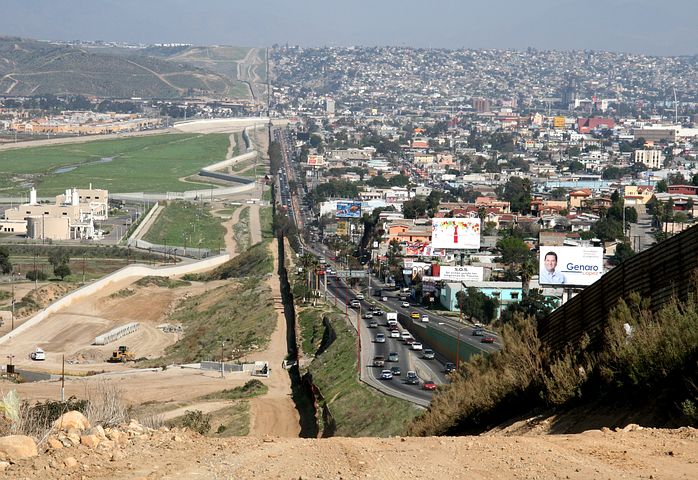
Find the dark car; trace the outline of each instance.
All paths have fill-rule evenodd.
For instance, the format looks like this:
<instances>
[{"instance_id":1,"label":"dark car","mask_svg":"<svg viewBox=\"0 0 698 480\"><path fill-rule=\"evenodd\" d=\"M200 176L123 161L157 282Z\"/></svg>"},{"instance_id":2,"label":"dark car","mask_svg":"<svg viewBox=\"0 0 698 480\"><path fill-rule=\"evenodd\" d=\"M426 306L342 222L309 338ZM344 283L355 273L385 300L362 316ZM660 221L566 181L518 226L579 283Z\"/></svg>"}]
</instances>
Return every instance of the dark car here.
<instances>
[{"instance_id":1,"label":"dark car","mask_svg":"<svg viewBox=\"0 0 698 480\"><path fill-rule=\"evenodd\" d=\"M437 389L437 385L432 381L430 380L428 380L424 382L422 387L424 390L428 390L432 391Z\"/></svg>"},{"instance_id":2,"label":"dark car","mask_svg":"<svg viewBox=\"0 0 698 480\"><path fill-rule=\"evenodd\" d=\"M401 370L399 366L395 366L390 369L393 375L396 376L400 376L401 374Z\"/></svg>"},{"instance_id":3,"label":"dark car","mask_svg":"<svg viewBox=\"0 0 698 480\"><path fill-rule=\"evenodd\" d=\"M495 337L491 336L486 336L481 339L481 343L494 343L496 339Z\"/></svg>"},{"instance_id":4,"label":"dark car","mask_svg":"<svg viewBox=\"0 0 698 480\"><path fill-rule=\"evenodd\" d=\"M472 336L484 336L485 334L485 333L484 329L480 328L474 328L476 329L472 330Z\"/></svg>"},{"instance_id":5,"label":"dark car","mask_svg":"<svg viewBox=\"0 0 698 480\"><path fill-rule=\"evenodd\" d=\"M419 379L415 371L408 371L406 375L405 383L412 385L418 385L419 383Z\"/></svg>"},{"instance_id":6,"label":"dark car","mask_svg":"<svg viewBox=\"0 0 698 480\"><path fill-rule=\"evenodd\" d=\"M444 369L444 373L451 373L455 371L456 369L455 364L450 362L447 362L445 365Z\"/></svg>"}]
</instances>

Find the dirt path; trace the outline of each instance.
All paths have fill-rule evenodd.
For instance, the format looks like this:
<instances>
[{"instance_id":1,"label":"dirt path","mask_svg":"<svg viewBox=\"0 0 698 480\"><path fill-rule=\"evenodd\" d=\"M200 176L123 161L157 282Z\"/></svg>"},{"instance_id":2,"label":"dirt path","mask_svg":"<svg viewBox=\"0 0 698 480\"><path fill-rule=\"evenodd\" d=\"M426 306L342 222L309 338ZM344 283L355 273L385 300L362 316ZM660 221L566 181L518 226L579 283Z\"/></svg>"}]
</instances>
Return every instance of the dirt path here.
<instances>
[{"instance_id":1,"label":"dirt path","mask_svg":"<svg viewBox=\"0 0 698 480\"><path fill-rule=\"evenodd\" d=\"M225 239L224 237L226 250L230 255L231 257L237 254L237 245L234 238L233 226L238 223L242 208L237 208L230 219L223 224L226 229Z\"/></svg>"},{"instance_id":2,"label":"dirt path","mask_svg":"<svg viewBox=\"0 0 698 480\"><path fill-rule=\"evenodd\" d=\"M249 227L250 231L251 245L254 245L262 241L261 225L260 216L260 208L258 204L250 205L249 214Z\"/></svg>"},{"instance_id":3,"label":"dirt path","mask_svg":"<svg viewBox=\"0 0 698 480\"><path fill-rule=\"evenodd\" d=\"M228 159L232 158L234 149L236 145L235 133L232 133L229 137L229 146L226 155L225 159Z\"/></svg>"},{"instance_id":4,"label":"dirt path","mask_svg":"<svg viewBox=\"0 0 698 480\"><path fill-rule=\"evenodd\" d=\"M281 299L279 280L278 275L273 275L266 281L272 290L277 316L277 326L271 337L270 345L265 351L255 355L255 360L263 360L268 361L271 368L270 378L262 379L269 389L267 394L262 397L254 398L250 403L250 436L298 437L300 430L300 418L291 397L291 384L289 375L281 366L287 354L286 335L286 326ZM270 245L274 260L274 273L278 266L277 243L275 239Z\"/></svg>"}]
</instances>

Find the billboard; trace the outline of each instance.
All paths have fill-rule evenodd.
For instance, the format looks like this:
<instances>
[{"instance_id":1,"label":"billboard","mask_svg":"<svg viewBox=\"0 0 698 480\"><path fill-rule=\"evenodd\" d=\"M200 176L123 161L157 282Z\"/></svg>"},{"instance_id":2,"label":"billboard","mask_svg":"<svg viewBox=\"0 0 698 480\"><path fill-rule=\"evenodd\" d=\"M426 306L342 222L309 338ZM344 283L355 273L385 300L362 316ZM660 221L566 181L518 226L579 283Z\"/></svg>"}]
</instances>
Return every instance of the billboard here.
<instances>
[{"instance_id":1,"label":"billboard","mask_svg":"<svg viewBox=\"0 0 698 480\"><path fill-rule=\"evenodd\" d=\"M349 236L349 222L345 221L339 221L337 225L337 235L342 236Z\"/></svg>"},{"instance_id":2,"label":"billboard","mask_svg":"<svg viewBox=\"0 0 698 480\"><path fill-rule=\"evenodd\" d=\"M467 281L474 282L482 282L484 277L484 267L466 266L440 266L440 279L449 282L463 282Z\"/></svg>"},{"instance_id":3,"label":"billboard","mask_svg":"<svg viewBox=\"0 0 698 480\"><path fill-rule=\"evenodd\" d=\"M323 155L308 155L307 161L307 165L310 166L317 166L315 167L324 166L325 164L325 160Z\"/></svg>"},{"instance_id":4,"label":"billboard","mask_svg":"<svg viewBox=\"0 0 698 480\"><path fill-rule=\"evenodd\" d=\"M341 218L361 218L361 202L346 202L337 202L336 217Z\"/></svg>"},{"instance_id":5,"label":"billboard","mask_svg":"<svg viewBox=\"0 0 698 480\"><path fill-rule=\"evenodd\" d=\"M480 249L480 218L432 218L432 240L431 244L433 248L464 249Z\"/></svg>"},{"instance_id":6,"label":"billboard","mask_svg":"<svg viewBox=\"0 0 698 480\"><path fill-rule=\"evenodd\" d=\"M591 284L603 275L603 247L575 247L571 246L553 247L541 246L539 264L539 285L554 285L585 286Z\"/></svg>"}]
</instances>

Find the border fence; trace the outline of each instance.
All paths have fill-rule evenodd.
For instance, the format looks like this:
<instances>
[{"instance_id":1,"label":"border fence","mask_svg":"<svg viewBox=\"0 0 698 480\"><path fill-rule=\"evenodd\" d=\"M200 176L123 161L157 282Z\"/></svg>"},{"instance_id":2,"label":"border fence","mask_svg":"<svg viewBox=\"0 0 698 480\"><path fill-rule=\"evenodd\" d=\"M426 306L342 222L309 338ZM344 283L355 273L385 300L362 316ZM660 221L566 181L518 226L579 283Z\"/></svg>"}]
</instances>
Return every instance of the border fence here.
<instances>
[{"instance_id":1,"label":"border fence","mask_svg":"<svg viewBox=\"0 0 698 480\"><path fill-rule=\"evenodd\" d=\"M634 292L649 300L652 311L657 311L674 296L681 300L686 299L693 286L693 278L698 267L698 226L694 226L630 258L604 275L597 281L538 323L538 334L542 344L553 352L560 351L568 344L576 344L584 333L588 334L593 341L598 340L608 320L610 311L617 306L619 300L627 297Z\"/></svg>"}]
</instances>

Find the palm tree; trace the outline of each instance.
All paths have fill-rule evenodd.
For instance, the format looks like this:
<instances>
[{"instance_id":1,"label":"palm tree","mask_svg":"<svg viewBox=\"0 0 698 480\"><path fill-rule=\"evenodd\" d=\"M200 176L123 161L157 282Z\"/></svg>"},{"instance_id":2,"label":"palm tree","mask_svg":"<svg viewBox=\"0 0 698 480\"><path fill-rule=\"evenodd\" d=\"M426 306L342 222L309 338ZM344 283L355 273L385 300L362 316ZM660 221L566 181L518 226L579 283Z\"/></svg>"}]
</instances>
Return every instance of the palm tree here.
<instances>
[{"instance_id":1,"label":"palm tree","mask_svg":"<svg viewBox=\"0 0 698 480\"><path fill-rule=\"evenodd\" d=\"M529 257L520 265L519 272L522 282L522 290L524 298L528 296L530 285L530 281L532 277L536 272L536 267L532 258Z\"/></svg>"}]
</instances>

